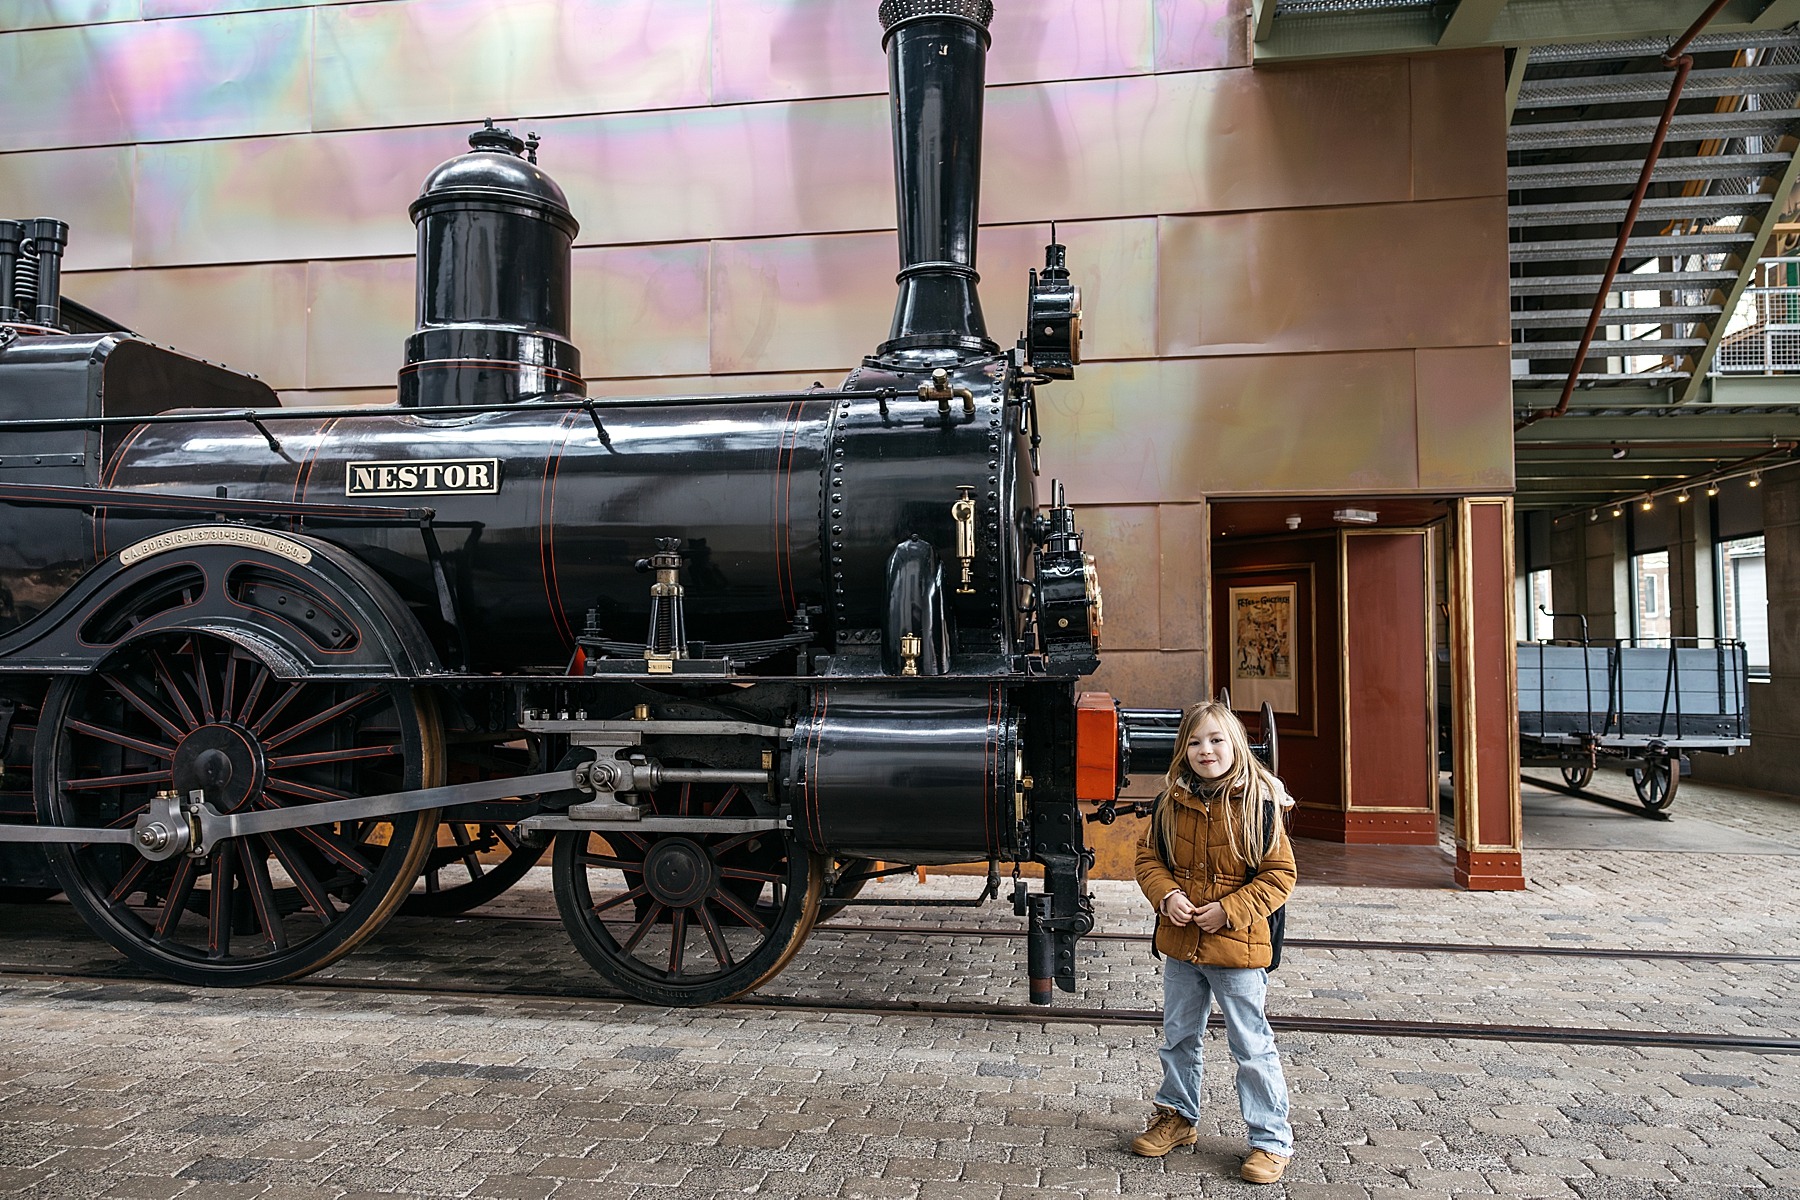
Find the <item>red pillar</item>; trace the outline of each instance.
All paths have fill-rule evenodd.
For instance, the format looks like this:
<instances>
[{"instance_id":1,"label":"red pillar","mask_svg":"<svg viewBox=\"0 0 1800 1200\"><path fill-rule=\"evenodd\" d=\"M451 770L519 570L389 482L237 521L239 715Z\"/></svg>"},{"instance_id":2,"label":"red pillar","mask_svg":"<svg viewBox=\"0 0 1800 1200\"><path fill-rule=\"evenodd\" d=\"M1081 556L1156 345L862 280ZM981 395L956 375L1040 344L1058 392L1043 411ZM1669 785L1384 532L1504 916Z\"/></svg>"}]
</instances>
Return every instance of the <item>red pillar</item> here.
<instances>
[{"instance_id":1,"label":"red pillar","mask_svg":"<svg viewBox=\"0 0 1800 1200\"><path fill-rule=\"evenodd\" d=\"M1513 606L1513 505L1509 497L1458 499L1449 548L1452 731L1458 883L1472 890L1519 890L1524 888L1519 782L1515 628Z\"/></svg>"}]
</instances>

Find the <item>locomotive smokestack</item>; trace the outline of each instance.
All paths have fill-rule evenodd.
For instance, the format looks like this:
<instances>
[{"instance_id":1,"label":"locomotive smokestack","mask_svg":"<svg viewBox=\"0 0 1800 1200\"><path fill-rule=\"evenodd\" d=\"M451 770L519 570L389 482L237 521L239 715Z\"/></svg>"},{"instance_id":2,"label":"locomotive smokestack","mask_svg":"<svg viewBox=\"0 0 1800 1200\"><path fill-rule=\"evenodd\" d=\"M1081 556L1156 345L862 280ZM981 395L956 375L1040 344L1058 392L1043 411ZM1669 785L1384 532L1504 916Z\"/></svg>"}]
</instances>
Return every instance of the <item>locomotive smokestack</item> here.
<instances>
[{"instance_id":1,"label":"locomotive smokestack","mask_svg":"<svg viewBox=\"0 0 1800 1200\"><path fill-rule=\"evenodd\" d=\"M897 279L900 289L889 338L877 351L882 358L904 351L954 351L957 357L997 354L998 346L988 338L976 288L976 242L985 61L993 8L991 0L883 0L879 11L889 63L901 269ZM928 360L945 357L928 353L918 356Z\"/></svg>"},{"instance_id":2,"label":"locomotive smokestack","mask_svg":"<svg viewBox=\"0 0 1800 1200\"><path fill-rule=\"evenodd\" d=\"M20 221L0 218L0 322L16 322L24 320L25 314L17 308L15 301L17 268L21 253L21 245L24 238L24 228Z\"/></svg>"},{"instance_id":3,"label":"locomotive smokestack","mask_svg":"<svg viewBox=\"0 0 1800 1200\"><path fill-rule=\"evenodd\" d=\"M60 280L63 249L67 242L69 227L65 222L51 218L36 218L25 222L25 232L34 247L36 258L35 306L29 315L39 325L52 328L61 328L60 297Z\"/></svg>"}]
</instances>

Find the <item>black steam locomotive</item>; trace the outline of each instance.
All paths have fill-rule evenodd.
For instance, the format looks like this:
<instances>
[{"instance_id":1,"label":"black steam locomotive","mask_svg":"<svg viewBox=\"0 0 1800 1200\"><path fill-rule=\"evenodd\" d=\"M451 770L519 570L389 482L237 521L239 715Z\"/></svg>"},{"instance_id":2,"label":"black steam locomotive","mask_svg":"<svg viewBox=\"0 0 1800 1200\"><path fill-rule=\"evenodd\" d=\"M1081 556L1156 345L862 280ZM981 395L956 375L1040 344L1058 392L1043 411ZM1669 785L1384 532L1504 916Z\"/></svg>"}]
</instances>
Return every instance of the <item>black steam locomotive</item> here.
<instances>
[{"instance_id":1,"label":"black steam locomotive","mask_svg":"<svg viewBox=\"0 0 1800 1200\"><path fill-rule=\"evenodd\" d=\"M1092 927L1077 789L1077 682L1097 666L1100 591L1063 496L1036 497L1035 387L1072 374L1080 353L1080 300L1055 241L1030 283L1029 329L1010 351L987 336L973 269L988 0L885 0L880 9L890 67L902 268L891 334L836 391L646 400L588 399L570 332L570 248L578 224L530 145L490 123L427 179L416 202L418 313L392 407L283 410L262 383L114 330L75 333L58 290L59 222L0 222L0 743L7 747L6 883L60 888L95 930L137 963L188 983L245 984L293 978L343 955L401 907L470 902L413 886L452 862L505 863L457 891L497 892L552 842L556 898L572 938L608 981L647 1001L703 1004L754 989L789 961L820 912L847 903L877 863L988 863L991 896L1002 861L1042 864L1045 890L1013 893L1031 932L1032 999L1075 986L1075 940ZM1112 799L1120 758L1115 715L1082 731L1088 798ZM46 857L53 878L33 879L28 854Z\"/></svg>"}]
</instances>

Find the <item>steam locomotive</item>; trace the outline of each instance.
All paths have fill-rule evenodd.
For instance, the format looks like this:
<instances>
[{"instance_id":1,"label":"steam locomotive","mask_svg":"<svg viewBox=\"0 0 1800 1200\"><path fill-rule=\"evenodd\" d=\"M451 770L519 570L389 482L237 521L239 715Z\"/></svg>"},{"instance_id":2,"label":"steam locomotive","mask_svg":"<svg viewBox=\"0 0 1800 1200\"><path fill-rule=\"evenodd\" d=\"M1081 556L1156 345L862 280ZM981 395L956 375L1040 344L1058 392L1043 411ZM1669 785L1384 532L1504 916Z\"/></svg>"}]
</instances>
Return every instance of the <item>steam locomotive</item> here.
<instances>
[{"instance_id":1,"label":"steam locomotive","mask_svg":"<svg viewBox=\"0 0 1800 1200\"><path fill-rule=\"evenodd\" d=\"M1076 986L1076 940L1093 925L1078 796L1111 802L1126 758L1117 706L1076 697L1097 662L1101 599L1094 564L1060 489L1038 499L1036 389L1078 366L1081 301L1055 237L1030 282L1029 328L1010 350L989 338L976 289L976 212L989 0L884 0L879 9L890 70L901 264L891 332L837 390L645 400L590 399L570 332L570 249L578 223L530 143L490 123L428 177L410 211L417 228L417 314L393 406L284 409L262 383L114 329L71 333L59 290L60 222L0 222L0 737L17 803L0 828L11 883L61 888L93 929L135 962L186 983L236 985L291 979L333 961L375 930L446 862L513 852L481 887L503 886L551 843L557 904L574 943L611 984L651 1003L705 1004L755 989L792 958L820 913L848 903L879 863L987 863L992 897L1002 862L1042 864L1043 890L1015 881L1014 904L1030 930L1032 1000ZM44 856L54 879L29 876L32 853Z\"/></svg>"}]
</instances>

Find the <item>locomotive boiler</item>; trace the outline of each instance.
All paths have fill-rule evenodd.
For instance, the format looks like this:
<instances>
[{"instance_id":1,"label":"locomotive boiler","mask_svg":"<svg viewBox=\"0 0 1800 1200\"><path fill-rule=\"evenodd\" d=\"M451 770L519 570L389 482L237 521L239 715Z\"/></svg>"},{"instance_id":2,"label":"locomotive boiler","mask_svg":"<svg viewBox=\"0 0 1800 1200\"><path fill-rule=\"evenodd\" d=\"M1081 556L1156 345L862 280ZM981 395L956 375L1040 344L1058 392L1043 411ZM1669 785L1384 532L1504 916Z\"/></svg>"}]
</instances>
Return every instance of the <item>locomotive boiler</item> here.
<instances>
[{"instance_id":1,"label":"locomotive boiler","mask_svg":"<svg viewBox=\"0 0 1800 1200\"><path fill-rule=\"evenodd\" d=\"M988 0L887 0L879 7L890 71L901 269L890 333L836 390L641 400L589 399L570 332L570 252L578 222L529 143L490 123L427 178L416 202L418 315L392 406L285 410L259 382L115 331L64 332L56 284L57 224L0 224L0 700L10 777L30 776L29 804L0 827L0 843L41 845L59 886L94 929L137 963L190 983L245 984L297 977L349 951L406 902L422 869L481 849L467 831L506 838L517 873L550 843L557 903L575 944L609 982L658 1003L707 1003L751 990L786 965L823 909L849 903L876 863L987 863L991 898L1003 863L1042 865L1042 892L1015 880L1014 904L1030 930L1032 1000L1076 986L1076 940L1092 927L1077 780L1086 798L1111 800L1122 763L1118 720L1078 720L1077 684L1097 666L1100 602L1095 566L1059 488L1037 495L1035 390L1079 364L1081 302L1055 238L1030 282L1028 329L1007 349L990 338L977 294L976 220Z\"/></svg>"}]
</instances>

